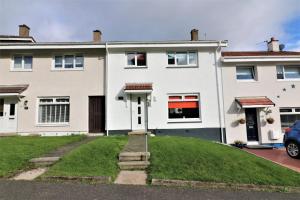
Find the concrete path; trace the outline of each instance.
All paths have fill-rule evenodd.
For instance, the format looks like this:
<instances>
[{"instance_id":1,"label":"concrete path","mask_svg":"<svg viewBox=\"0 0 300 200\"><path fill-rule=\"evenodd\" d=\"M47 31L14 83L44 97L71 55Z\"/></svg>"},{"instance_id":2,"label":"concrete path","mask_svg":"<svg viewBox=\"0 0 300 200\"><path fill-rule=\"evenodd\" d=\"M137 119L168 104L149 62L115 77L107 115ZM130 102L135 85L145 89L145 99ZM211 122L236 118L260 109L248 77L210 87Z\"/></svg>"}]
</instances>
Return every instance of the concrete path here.
<instances>
[{"instance_id":1,"label":"concrete path","mask_svg":"<svg viewBox=\"0 0 300 200\"><path fill-rule=\"evenodd\" d=\"M79 183L63 183L53 182L31 181L0 181L0 199L7 200L5 199L24 200L57 200L65 199L80 200L84 199L87 200L103 200L101 199L110 200L157 200L161 199L166 200L213 200L222 200L226 199L231 200L256 200L260 199L269 200L299 200L299 194L295 194L262 192L214 189L210 190L190 188L166 187L154 187L142 186L124 185L108 184L110 185L95 184L91 185Z\"/></svg>"},{"instance_id":2,"label":"concrete path","mask_svg":"<svg viewBox=\"0 0 300 200\"><path fill-rule=\"evenodd\" d=\"M137 185L146 185L146 183L147 175L145 171L130 171L122 170L117 177L114 183L117 184Z\"/></svg>"},{"instance_id":3,"label":"concrete path","mask_svg":"<svg viewBox=\"0 0 300 200\"><path fill-rule=\"evenodd\" d=\"M128 142L127 144L122 151L123 152L146 152L146 135L129 135Z\"/></svg>"},{"instance_id":4,"label":"concrete path","mask_svg":"<svg viewBox=\"0 0 300 200\"><path fill-rule=\"evenodd\" d=\"M285 149L284 148L280 149L250 149L244 148L244 150L257 156L271 161L280 165L288 168L292 170L296 171L300 173L300 160L298 159L294 159L288 156Z\"/></svg>"},{"instance_id":5,"label":"concrete path","mask_svg":"<svg viewBox=\"0 0 300 200\"><path fill-rule=\"evenodd\" d=\"M47 171L47 168L36 168L38 169L34 169L27 171L23 172L20 174L12 178L12 180L33 180L41 175Z\"/></svg>"}]
</instances>

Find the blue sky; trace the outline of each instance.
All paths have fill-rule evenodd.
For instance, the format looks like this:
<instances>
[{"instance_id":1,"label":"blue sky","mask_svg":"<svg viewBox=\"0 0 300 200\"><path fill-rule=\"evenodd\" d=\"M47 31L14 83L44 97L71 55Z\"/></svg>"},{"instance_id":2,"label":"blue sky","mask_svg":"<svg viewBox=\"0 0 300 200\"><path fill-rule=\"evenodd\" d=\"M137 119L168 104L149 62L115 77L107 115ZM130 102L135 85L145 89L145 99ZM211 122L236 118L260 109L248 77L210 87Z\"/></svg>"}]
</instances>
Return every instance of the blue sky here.
<instances>
[{"instance_id":1,"label":"blue sky","mask_svg":"<svg viewBox=\"0 0 300 200\"><path fill-rule=\"evenodd\" d=\"M206 34L206 39L229 39L229 46L226 50L257 50L266 48L263 42L273 36L286 44L286 50L300 50L300 0L49 0L0 0L0 34L18 34L18 24L27 24L31 29L31 35L35 37L37 41L91 41L93 29L100 29L103 33L103 40L181 40L190 38L189 32L193 28L198 28L202 40Z\"/></svg>"}]
</instances>

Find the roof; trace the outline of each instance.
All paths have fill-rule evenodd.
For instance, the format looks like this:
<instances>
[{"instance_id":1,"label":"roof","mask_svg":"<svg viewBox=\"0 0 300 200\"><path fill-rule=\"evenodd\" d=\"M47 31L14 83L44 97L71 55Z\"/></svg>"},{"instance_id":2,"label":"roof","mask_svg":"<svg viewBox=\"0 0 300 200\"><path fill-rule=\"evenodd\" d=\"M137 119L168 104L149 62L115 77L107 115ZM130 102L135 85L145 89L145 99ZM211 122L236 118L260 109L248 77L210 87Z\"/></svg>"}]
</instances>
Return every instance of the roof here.
<instances>
[{"instance_id":1,"label":"roof","mask_svg":"<svg viewBox=\"0 0 300 200\"><path fill-rule=\"evenodd\" d=\"M275 103L267 97L263 96L265 97L236 97L235 100L241 108L249 108L266 107L275 106Z\"/></svg>"},{"instance_id":2,"label":"roof","mask_svg":"<svg viewBox=\"0 0 300 200\"><path fill-rule=\"evenodd\" d=\"M124 90L150 90L154 89L152 87L152 83L126 83L125 86Z\"/></svg>"},{"instance_id":3,"label":"roof","mask_svg":"<svg viewBox=\"0 0 300 200\"><path fill-rule=\"evenodd\" d=\"M15 43L34 43L36 42L34 38L30 36L28 37L22 37L14 35L0 35L0 43L10 43L8 44Z\"/></svg>"},{"instance_id":4,"label":"roof","mask_svg":"<svg viewBox=\"0 0 300 200\"><path fill-rule=\"evenodd\" d=\"M3 93L16 93L20 94L21 93L27 89L29 85L0 85L0 94Z\"/></svg>"},{"instance_id":5,"label":"roof","mask_svg":"<svg viewBox=\"0 0 300 200\"><path fill-rule=\"evenodd\" d=\"M231 56L229 57L238 56L288 56L299 55L300 57L300 52L290 51L281 51L277 52L267 51L228 51L226 52L222 52L222 56L224 57Z\"/></svg>"}]
</instances>

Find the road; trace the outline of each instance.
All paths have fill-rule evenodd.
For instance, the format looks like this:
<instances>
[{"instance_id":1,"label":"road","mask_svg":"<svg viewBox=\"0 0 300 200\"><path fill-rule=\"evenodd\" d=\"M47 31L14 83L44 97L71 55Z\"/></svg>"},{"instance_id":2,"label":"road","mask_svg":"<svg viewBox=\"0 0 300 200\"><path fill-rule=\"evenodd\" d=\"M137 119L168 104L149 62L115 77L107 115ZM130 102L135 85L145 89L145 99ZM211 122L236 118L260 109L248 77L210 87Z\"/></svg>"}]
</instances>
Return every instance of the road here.
<instances>
[{"instance_id":1,"label":"road","mask_svg":"<svg viewBox=\"0 0 300 200\"><path fill-rule=\"evenodd\" d=\"M96 184L94 185L74 183L62 183L30 181L14 181L0 180L0 200L37 200L60 199L69 200L67 199L77 200L82 199L87 200L91 199L92 200L192 200L205 199L216 200L227 199L234 200L261 199L268 200L266 199L275 200L282 199L289 200L300 199L300 194L277 193L240 191L220 190L210 190L186 188L162 187L139 186L119 185L108 185Z\"/></svg>"}]
</instances>

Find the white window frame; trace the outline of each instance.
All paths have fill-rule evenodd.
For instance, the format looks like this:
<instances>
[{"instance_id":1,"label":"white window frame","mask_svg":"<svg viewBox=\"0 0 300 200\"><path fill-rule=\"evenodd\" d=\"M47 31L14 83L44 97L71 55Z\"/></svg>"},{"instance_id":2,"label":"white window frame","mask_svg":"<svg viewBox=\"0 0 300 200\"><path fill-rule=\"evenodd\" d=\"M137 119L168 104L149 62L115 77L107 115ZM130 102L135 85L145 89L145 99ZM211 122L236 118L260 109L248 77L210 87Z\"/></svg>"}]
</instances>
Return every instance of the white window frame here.
<instances>
[{"instance_id":1,"label":"white window frame","mask_svg":"<svg viewBox=\"0 0 300 200\"><path fill-rule=\"evenodd\" d=\"M167 122L170 123L187 123L192 122L190 123L196 122L194 123L201 122L202 122L201 111L201 103L200 99L201 99L200 93L168 93L167 96L167 104L166 106L167 110L169 109L168 107L168 103L171 102L178 102L178 100L169 100L169 97L172 96L181 96L181 98L183 102L192 101L198 101L199 108L199 118L186 118L170 119L169 116L169 112L168 110L167 113ZM196 99L184 100L185 95L186 96L198 96L198 99L194 100Z\"/></svg>"},{"instance_id":2,"label":"white window frame","mask_svg":"<svg viewBox=\"0 0 300 200\"><path fill-rule=\"evenodd\" d=\"M33 55L31 54L24 54L20 53L22 54L14 54L11 59L11 64L10 71L19 72L29 72L33 71ZM26 57L27 56L31 56L32 58L32 60L31 69L25 69L25 62L24 57ZM21 68L16 68L14 67L15 63L15 57L22 57L22 61Z\"/></svg>"},{"instance_id":3,"label":"white window frame","mask_svg":"<svg viewBox=\"0 0 300 200\"><path fill-rule=\"evenodd\" d=\"M54 54L52 60L52 65L51 70L54 71L83 71L85 67L85 58L84 54L79 53L73 54L75 53L66 53L64 54ZM65 57L68 56L73 56L73 68L65 68ZM76 56L82 56L83 58L83 66L81 67L76 67ZM55 65L55 57L62 57L62 67L60 68L56 68Z\"/></svg>"},{"instance_id":4,"label":"white window frame","mask_svg":"<svg viewBox=\"0 0 300 200\"><path fill-rule=\"evenodd\" d=\"M288 67L299 67L300 69L300 65L276 65L276 77L277 81L300 81L300 78L286 78L285 72L285 68ZM277 69L278 67L282 67L283 75L283 79L278 79L277 75L278 73Z\"/></svg>"},{"instance_id":5,"label":"white window frame","mask_svg":"<svg viewBox=\"0 0 300 200\"><path fill-rule=\"evenodd\" d=\"M37 98L36 109L36 126L69 126L70 122L71 110L71 106L70 97L68 96L62 96L56 97L50 96L52 97L43 96L45 97L39 97ZM46 123L39 122L39 114L40 116L39 110L39 106L42 105L52 105L50 104L55 105L69 105L69 122L52 122L54 123L44 122ZM53 101L53 103L41 103L40 100L42 99L52 99ZM70 101L66 102L56 102L57 99L67 99ZM66 119L66 114L65 117Z\"/></svg>"},{"instance_id":6,"label":"white window frame","mask_svg":"<svg viewBox=\"0 0 300 200\"><path fill-rule=\"evenodd\" d=\"M133 51L131 52L126 52L125 57L126 65L125 65L127 69L134 68L138 69L141 68L147 68L147 64L148 60L147 56L147 52L143 51ZM145 54L146 61L146 65L138 66L137 63L137 54L141 53L140 54L142 53ZM135 56L135 65L128 65L128 54L134 54Z\"/></svg>"},{"instance_id":7,"label":"white window frame","mask_svg":"<svg viewBox=\"0 0 300 200\"><path fill-rule=\"evenodd\" d=\"M190 51L169 51L166 53L167 57L167 68L182 68L180 67L185 68L194 67L198 67L198 51L194 50L194 51L192 50ZM186 53L187 55L187 65L178 65L177 63L177 59L176 54L178 53ZM190 58L189 60L189 54L191 53L195 53L196 55L196 64L190 64L189 62ZM169 64L168 62L168 58L169 54L174 54L175 58L173 59L175 59L175 63L173 64Z\"/></svg>"},{"instance_id":8,"label":"white window frame","mask_svg":"<svg viewBox=\"0 0 300 200\"><path fill-rule=\"evenodd\" d=\"M239 82L256 82L257 80L257 76L258 78L257 73L256 66L254 65L238 65L234 68L236 68L235 71L235 79ZM252 76L253 74L253 79L238 79L237 76L238 75L237 70L239 68L251 68Z\"/></svg>"},{"instance_id":9,"label":"white window frame","mask_svg":"<svg viewBox=\"0 0 300 200\"><path fill-rule=\"evenodd\" d=\"M296 111L296 109L300 109L300 107L280 107L279 110L280 116L283 115L300 115L300 111ZM291 112L281 112L280 109L291 109ZM282 128L282 123L281 126Z\"/></svg>"}]
</instances>

